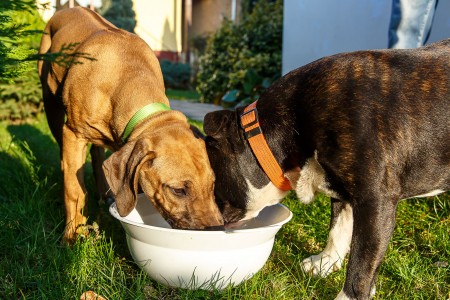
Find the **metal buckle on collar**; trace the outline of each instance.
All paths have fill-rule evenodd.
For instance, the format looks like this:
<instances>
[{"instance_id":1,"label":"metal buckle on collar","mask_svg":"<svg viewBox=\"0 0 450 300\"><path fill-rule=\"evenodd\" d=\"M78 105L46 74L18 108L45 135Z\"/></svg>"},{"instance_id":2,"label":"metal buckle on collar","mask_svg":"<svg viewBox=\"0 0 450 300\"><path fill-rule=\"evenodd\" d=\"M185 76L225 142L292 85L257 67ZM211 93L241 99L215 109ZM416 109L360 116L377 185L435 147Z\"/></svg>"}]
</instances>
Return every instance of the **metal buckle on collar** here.
<instances>
[{"instance_id":1,"label":"metal buckle on collar","mask_svg":"<svg viewBox=\"0 0 450 300\"><path fill-rule=\"evenodd\" d=\"M248 127L252 126L259 122L258 111L257 113L256 107L248 111L244 111L240 116L240 122L241 128L245 129L244 130ZM249 123L244 125L243 122L243 117L251 113L252 112L254 112L255 116L255 119Z\"/></svg>"},{"instance_id":2,"label":"metal buckle on collar","mask_svg":"<svg viewBox=\"0 0 450 300\"><path fill-rule=\"evenodd\" d=\"M259 126L255 128L248 131L244 131L244 135L247 140L257 135L262 134L262 131L260 127Z\"/></svg>"},{"instance_id":3,"label":"metal buckle on collar","mask_svg":"<svg viewBox=\"0 0 450 300\"><path fill-rule=\"evenodd\" d=\"M240 125L243 130L244 128L244 135L247 140L259 134L262 134L262 130L261 130L260 126L259 126L247 131L246 128L250 127L259 123L259 118L258 113L256 107L246 112L245 112L240 115ZM247 124L243 124L243 117L251 113L252 112L254 112L254 116L255 116L254 120L250 122Z\"/></svg>"}]
</instances>

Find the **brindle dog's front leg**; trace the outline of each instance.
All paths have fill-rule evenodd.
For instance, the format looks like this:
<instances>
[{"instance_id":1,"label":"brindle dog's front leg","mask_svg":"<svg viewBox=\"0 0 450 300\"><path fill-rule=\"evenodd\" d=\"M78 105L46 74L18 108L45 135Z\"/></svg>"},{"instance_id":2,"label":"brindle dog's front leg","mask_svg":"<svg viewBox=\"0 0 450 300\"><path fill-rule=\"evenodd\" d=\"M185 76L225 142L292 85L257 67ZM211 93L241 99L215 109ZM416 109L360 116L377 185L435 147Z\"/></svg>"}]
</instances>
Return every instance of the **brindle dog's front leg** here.
<instances>
[{"instance_id":1,"label":"brindle dog's front leg","mask_svg":"<svg viewBox=\"0 0 450 300\"><path fill-rule=\"evenodd\" d=\"M357 199L353 206L353 214L354 222L350 256L347 267L346 280L343 289L336 298L340 300L347 299L354 299L363 300L371 298L375 293L375 279L387 248L394 229L397 201L392 199L369 197L366 195L365 200Z\"/></svg>"},{"instance_id":2,"label":"brindle dog's front leg","mask_svg":"<svg viewBox=\"0 0 450 300\"><path fill-rule=\"evenodd\" d=\"M350 248L350 244L352 236L353 224L353 218L352 209L349 203L341 201L335 199L331 199L331 215L330 230L326 247L321 253L314 255L303 260L302 265L303 270L311 275L325 277L332 272L340 269L344 259Z\"/></svg>"},{"instance_id":3,"label":"brindle dog's front leg","mask_svg":"<svg viewBox=\"0 0 450 300\"><path fill-rule=\"evenodd\" d=\"M64 177L64 193L66 216L66 225L64 239L71 244L76 238L77 230L81 230L85 229L79 227L86 224L86 218L83 214L85 206L86 189L84 183L84 175L83 168L86 158L87 143L86 140L78 138L73 131L64 124L63 131L62 168Z\"/></svg>"}]
</instances>

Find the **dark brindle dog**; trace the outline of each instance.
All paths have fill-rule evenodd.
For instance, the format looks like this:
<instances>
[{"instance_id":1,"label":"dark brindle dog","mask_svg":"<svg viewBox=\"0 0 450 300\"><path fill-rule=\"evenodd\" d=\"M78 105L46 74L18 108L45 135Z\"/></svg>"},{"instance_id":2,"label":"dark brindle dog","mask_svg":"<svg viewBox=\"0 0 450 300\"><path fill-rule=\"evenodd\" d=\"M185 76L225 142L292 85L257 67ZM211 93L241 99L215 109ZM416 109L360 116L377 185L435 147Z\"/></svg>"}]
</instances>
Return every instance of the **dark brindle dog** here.
<instances>
[{"instance_id":1,"label":"dark brindle dog","mask_svg":"<svg viewBox=\"0 0 450 300\"><path fill-rule=\"evenodd\" d=\"M235 111L221 111L207 114L204 124L208 154L216 176L215 192L217 201L228 224L254 217L263 207L280 201L292 186L303 203L310 203L317 191L331 196L332 210L331 229L326 247L323 252L303 261L303 268L312 274L324 276L340 268L345 255L351 250L345 284L337 299L367 299L375 293L375 278L395 225L396 206L401 199L435 195L450 189L450 39L414 50L396 50L362 51L335 55L321 59L291 72L279 80L261 95L255 110L239 108ZM286 183L271 182L254 155L246 138L262 137L262 133L269 147L264 152L272 151L276 162L281 166L281 179L288 178Z\"/></svg>"}]
</instances>

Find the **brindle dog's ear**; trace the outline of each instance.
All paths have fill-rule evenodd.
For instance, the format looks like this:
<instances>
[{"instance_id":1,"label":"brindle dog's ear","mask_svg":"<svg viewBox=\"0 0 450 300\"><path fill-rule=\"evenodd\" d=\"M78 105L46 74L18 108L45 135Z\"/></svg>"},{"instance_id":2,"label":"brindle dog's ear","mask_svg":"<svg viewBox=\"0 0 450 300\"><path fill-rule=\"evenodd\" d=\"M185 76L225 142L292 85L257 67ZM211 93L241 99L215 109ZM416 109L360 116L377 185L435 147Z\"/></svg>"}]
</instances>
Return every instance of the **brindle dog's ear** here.
<instances>
[{"instance_id":1,"label":"brindle dog's ear","mask_svg":"<svg viewBox=\"0 0 450 300\"><path fill-rule=\"evenodd\" d=\"M228 110L219 110L221 111L216 111L206 114L204 121L204 130L206 135L218 138L222 137L227 130L229 126L230 121L235 117L235 112Z\"/></svg>"},{"instance_id":2,"label":"brindle dog's ear","mask_svg":"<svg viewBox=\"0 0 450 300\"><path fill-rule=\"evenodd\" d=\"M155 152L151 151L150 142L144 139L133 143L127 143L119 150L113 153L103 164L103 169L108 183L115 197L117 209L120 216L124 217L129 214L136 204L138 191L139 172L143 164L151 160L155 157Z\"/></svg>"}]
</instances>

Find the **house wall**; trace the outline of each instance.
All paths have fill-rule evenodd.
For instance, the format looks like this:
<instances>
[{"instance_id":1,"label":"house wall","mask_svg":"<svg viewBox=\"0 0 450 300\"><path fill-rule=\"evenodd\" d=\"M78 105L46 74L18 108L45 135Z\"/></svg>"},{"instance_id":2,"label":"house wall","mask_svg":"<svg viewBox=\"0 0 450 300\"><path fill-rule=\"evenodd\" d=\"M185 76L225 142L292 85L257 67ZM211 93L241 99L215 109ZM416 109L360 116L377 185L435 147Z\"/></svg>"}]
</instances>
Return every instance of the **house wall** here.
<instances>
[{"instance_id":1,"label":"house wall","mask_svg":"<svg viewBox=\"0 0 450 300\"><path fill-rule=\"evenodd\" d=\"M392 0L321 0L317 1L309 0L284 0L284 22L282 60L282 74L289 72L289 71L325 56L337 53L357 50L386 48L388 41L388 29L391 10ZM450 37L450 0L441 0L438 5L430 38L428 43Z\"/></svg>"},{"instance_id":2,"label":"house wall","mask_svg":"<svg viewBox=\"0 0 450 300\"><path fill-rule=\"evenodd\" d=\"M149 44L159 59L168 59L174 61L184 61L189 59L185 56L189 50L189 40L196 36L213 32L219 28L224 17L231 18L231 14L232 0L192 0L188 1L184 0L133 0L137 23L135 32ZM240 8L240 0L235 0L237 8ZM183 11L190 8L191 12Z\"/></svg>"},{"instance_id":3,"label":"house wall","mask_svg":"<svg viewBox=\"0 0 450 300\"><path fill-rule=\"evenodd\" d=\"M135 29L135 33L141 37L153 50L159 59L168 59L172 61L194 61L194 56L189 51L189 43L192 38L214 32L220 27L224 18L232 19L232 8L236 8L235 15L237 21L240 18L241 0L133 0L133 6L136 16L137 23ZM46 21L53 15L55 0L35 0L39 3L45 3L52 1L52 5L48 6L48 10L41 12ZM78 0L84 4L95 3L98 5L101 4L101 0ZM65 3L69 0L57 0Z\"/></svg>"},{"instance_id":4,"label":"house wall","mask_svg":"<svg viewBox=\"0 0 450 300\"><path fill-rule=\"evenodd\" d=\"M182 51L182 0L133 0L137 23L135 29L135 33L145 40L159 58L164 58L172 60L178 60L178 56Z\"/></svg>"},{"instance_id":5,"label":"house wall","mask_svg":"<svg viewBox=\"0 0 450 300\"><path fill-rule=\"evenodd\" d=\"M232 12L232 0L192 0L192 23L190 26L189 33L190 37L200 36L213 32L215 32L220 26L225 17L231 20ZM235 17L238 18L241 5L239 0L235 0L237 12Z\"/></svg>"},{"instance_id":6,"label":"house wall","mask_svg":"<svg viewBox=\"0 0 450 300\"><path fill-rule=\"evenodd\" d=\"M46 22L52 17L56 10L57 9L68 8L71 1L67 0L35 0L38 5L38 11L45 22ZM101 7L102 0L78 0L73 2L74 6L80 6L87 7L93 9Z\"/></svg>"}]
</instances>

